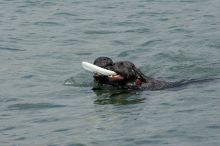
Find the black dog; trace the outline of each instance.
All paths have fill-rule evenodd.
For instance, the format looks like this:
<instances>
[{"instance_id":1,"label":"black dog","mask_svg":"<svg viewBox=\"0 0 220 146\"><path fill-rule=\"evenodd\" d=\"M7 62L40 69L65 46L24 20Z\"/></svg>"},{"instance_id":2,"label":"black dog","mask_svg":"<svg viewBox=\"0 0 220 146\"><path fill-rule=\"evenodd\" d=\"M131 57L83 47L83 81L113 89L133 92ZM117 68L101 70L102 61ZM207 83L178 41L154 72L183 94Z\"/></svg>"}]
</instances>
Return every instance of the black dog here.
<instances>
[{"instance_id":1,"label":"black dog","mask_svg":"<svg viewBox=\"0 0 220 146\"><path fill-rule=\"evenodd\" d=\"M95 80L96 86L94 89L106 87L109 88L109 87L113 88L122 89L132 89L136 90L140 89L141 90L158 90L173 87L179 85L185 81L177 82L169 82L157 80L146 76L132 63L128 61L124 61L118 62L113 63L112 59L107 57L98 57L94 62L94 64L103 68L116 72L118 74L115 76L107 76L96 74L94 74L94 78Z\"/></svg>"},{"instance_id":2,"label":"black dog","mask_svg":"<svg viewBox=\"0 0 220 146\"><path fill-rule=\"evenodd\" d=\"M179 87L185 85L187 85L193 83L201 83L211 81L218 79L219 80L220 78L215 78L217 77L211 78L203 78L197 79L183 80L175 82L168 82L154 79L150 77L146 76L132 63L128 61L123 61L114 63L111 58L105 57L98 57L94 62L94 64L101 67L106 69L111 70L117 73L117 75L113 76L107 76L98 74L94 74L95 87L93 89L117 89L138 90L160 90L168 88Z\"/></svg>"}]
</instances>

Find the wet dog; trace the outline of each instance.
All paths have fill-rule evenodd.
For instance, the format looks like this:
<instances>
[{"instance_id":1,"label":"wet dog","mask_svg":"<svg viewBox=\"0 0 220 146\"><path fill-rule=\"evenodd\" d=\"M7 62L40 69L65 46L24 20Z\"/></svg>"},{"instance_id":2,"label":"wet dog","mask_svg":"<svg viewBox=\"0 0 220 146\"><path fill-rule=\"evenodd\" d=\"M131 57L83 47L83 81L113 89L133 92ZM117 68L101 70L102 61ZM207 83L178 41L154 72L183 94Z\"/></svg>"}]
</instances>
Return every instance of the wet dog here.
<instances>
[{"instance_id":1,"label":"wet dog","mask_svg":"<svg viewBox=\"0 0 220 146\"><path fill-rule=\"evenodd\" d=\"M131 62L127 61L113 62L111 58L105 57L97 57L99 58L95 59L94 64L101 67L106 69L111 70L117 73L117 75L111 76L107 76L98 74L94 74L94 79L95 85L93 89L116 89L137 90L160 90L169 88L178 87L194 83L198 83L200 84L206 82L212 81L218 79L219 81L220 77L204 78L194 79L175 81L177 82L169 82L152 78L145 75Z\"/></svg>"},{"instance_id":2,"label":"wet dog","mask_svg":"<svg viewBox=\"0 0 220 146\"><path fill-rule=\"evenodd\" d=\"M98 74L94 74L94 80L96 84L95 88L93 89L110 88L125 89L144 90L159 90L175 86L180 83L178 82L168 82L154 79L146 76L131 62L127 61L113 62L111 58L105 57L97 57L99 58L95 59L94 64L101 67L106 69L111 70L117 73L117 75L113 76L107 76Z\"/></svg>"}]
</instances>

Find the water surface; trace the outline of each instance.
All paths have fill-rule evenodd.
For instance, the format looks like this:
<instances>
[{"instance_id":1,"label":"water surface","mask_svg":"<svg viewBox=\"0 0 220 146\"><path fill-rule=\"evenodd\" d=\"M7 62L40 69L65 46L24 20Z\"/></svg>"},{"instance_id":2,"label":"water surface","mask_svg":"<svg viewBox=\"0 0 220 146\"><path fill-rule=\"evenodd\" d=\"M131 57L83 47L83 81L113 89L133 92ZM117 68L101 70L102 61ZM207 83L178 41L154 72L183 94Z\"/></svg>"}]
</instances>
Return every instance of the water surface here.
<instances>
[{"instance_id":1,"label":"water surface","mask_svg":"<svg viewBox=\"0 0 220 146\"><path fill-rule=\"evenodd\" d=\"M0 0L0 110L0 145L37 145L92 146L109 146L116 145L125 146L142 145L157 146L161 145L174 146L220 146L220 126L220 81L204 82L200 84L192 84L183 88L155 91L132 92L106 91L95 92L91 90L91 74L83 70L80 65L81 60L92 62L97 56L110 56L114 61L127 60L134 62L145 74L155 78L171 81L177 81L183 79L190 79L216 77L220 77L220 15L219 10L220 2L216 0L178 0L174 1L168 0L114 0L110 1L96 0L67 0L63 1L45 0L22 0L18 1L12 0ZM64 86L64 81L68 79L74 79L70 86Z\"/></svg>"}]
</instances>

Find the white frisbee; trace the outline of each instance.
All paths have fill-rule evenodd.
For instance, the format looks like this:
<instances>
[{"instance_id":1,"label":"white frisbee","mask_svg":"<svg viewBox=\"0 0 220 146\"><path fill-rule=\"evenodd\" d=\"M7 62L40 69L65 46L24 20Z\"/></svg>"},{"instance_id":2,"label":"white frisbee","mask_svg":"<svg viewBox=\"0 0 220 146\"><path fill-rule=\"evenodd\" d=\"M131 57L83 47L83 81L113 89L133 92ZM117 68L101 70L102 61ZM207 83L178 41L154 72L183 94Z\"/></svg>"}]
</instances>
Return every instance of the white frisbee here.
<instances>
[{"instance_id":1,"label":"white frisbee","mask_svg":"<svg viewBox=\"0 0 220 146\"><path fill-rule=\"evenodd\" d=\"M97 73L108 76L115 75L117 74L113 71L109 70L103 68L87 62L83 61L81 64L84 69L91 72L96 73Z\"/></svg>"}]
</instances>

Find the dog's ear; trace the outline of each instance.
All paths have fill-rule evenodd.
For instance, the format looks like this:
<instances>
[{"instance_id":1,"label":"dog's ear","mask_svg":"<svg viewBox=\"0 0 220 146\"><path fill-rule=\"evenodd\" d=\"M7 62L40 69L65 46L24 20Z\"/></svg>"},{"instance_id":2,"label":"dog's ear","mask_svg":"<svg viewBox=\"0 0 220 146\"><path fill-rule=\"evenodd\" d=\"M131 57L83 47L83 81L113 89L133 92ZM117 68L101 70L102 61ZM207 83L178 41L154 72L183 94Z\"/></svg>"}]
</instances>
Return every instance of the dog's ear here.
<instances>
[{"instance_id":1,"label":"dog's ear","mask_svg":"<svg viewBox=\"0 0 220 146\"><path fill-rule=\"evenodd\" d=\"M111 66L113 63L112 59L108 57L97 57L99 58L95 59L94 64L100 67L106 68L107 66Z\"/></svg>"},{"instance_id":2,"label":"dog's ear","mask_svg":"<svg viewBox=\"0 0 220 146\"><path fill-rule=\"evenodd\" d=\"M140 71L141 70L135 67L133 69L141 80L141 81L146 82L147 77Z\"/></svg>"},{"instance_id":3,"label":"dog's ear","mask_svg":"<svg viewBox=\"0 0 220 146\"><path fill-rule=\"evenodd\" d=\"M140 70L141 69L139 69L135 67L133 68L134 70L142 81L146 83L148 81L146 80L150 80L153 79L143 74Z\"/></svg>"}]
</instances>

